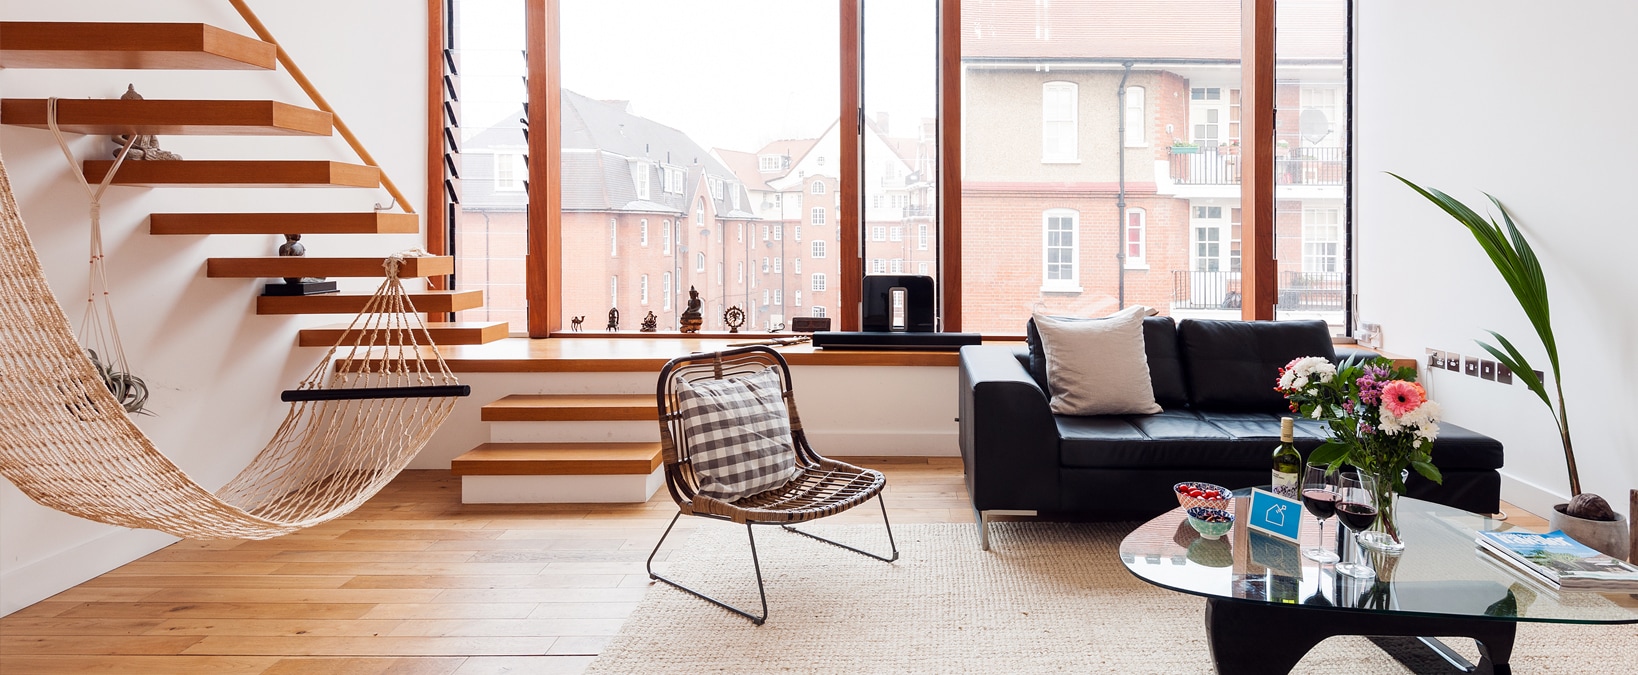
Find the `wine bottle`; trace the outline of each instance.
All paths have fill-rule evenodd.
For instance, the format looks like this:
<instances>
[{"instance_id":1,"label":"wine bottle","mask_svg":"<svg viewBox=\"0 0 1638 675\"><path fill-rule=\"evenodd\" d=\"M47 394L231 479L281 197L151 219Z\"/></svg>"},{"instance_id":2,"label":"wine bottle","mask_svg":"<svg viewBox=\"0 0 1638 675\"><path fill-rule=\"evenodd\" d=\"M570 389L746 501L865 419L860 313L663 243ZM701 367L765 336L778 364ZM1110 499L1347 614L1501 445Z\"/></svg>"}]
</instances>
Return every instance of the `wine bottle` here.
<instances>
[{"instance_id":1,"label":"wine bottle","mask_svg":"<svg viewBox=\"0 0 1638 675\"><path fill-rule=\"evenodd\" d=\"M1299 498L1299 485L1303 462L1302 458L1294 445L1294 418L1286 417L1281 419L1281 443L1274 451L1272 457L1272 490L1275 494L1295 500Z\"/></svg>"}]
</instances>

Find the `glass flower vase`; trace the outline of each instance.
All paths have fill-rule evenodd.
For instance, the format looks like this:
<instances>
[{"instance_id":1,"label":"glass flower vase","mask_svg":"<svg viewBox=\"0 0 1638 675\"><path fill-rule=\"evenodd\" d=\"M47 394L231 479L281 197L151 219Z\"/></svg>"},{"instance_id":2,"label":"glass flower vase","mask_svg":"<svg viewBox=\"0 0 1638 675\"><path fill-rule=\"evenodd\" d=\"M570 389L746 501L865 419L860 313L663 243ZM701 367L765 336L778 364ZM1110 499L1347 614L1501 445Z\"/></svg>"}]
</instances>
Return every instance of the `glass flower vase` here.
<instances>
[{"instance_id":1,"label":"glass flower vase","mask_svg":"<svg viewBox=\"0 0 1638 675\"><path fill-rule=\"evenodd\" d=\"M1401 553L1405 547L1398 520L1399 492L1393 488L1396 483L1403 485L1409 474L1408 470L1401 470L1397 482L1385 472L1376 479L1375 505L1377 509L1377 517L1371 528L1358 534L1360 545L1372 550L1386 553L1391 555Z\"/></svg>"}]
</instances>

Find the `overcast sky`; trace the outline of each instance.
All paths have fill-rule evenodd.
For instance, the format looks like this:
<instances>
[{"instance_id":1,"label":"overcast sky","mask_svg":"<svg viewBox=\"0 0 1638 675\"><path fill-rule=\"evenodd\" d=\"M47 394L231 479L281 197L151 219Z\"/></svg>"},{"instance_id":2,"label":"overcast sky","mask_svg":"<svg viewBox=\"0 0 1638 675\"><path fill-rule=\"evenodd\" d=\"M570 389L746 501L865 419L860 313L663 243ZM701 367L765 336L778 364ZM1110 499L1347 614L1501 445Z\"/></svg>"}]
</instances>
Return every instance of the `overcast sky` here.
<instances>
[{"instance_id":1,"label":"overcast sky","mask_svg":"<svg viewBox=\"0 0 1638 675\"><path fill-rule=\"evenodd\" d=\"M825 0L562 0L562 86L593 98L630 100L636 114L685 131L702 146L752 151L777 138L814 138L836 121L839 89L837 2ZM915 120L935 114L935 0L870 0L866 4L866 109L871 114L883 109L891 114L893 136L913 136ZM469 132L504 120L517 109L522 95L522 0L461 0L463 124Z\"/></svg>"}]
</instances>

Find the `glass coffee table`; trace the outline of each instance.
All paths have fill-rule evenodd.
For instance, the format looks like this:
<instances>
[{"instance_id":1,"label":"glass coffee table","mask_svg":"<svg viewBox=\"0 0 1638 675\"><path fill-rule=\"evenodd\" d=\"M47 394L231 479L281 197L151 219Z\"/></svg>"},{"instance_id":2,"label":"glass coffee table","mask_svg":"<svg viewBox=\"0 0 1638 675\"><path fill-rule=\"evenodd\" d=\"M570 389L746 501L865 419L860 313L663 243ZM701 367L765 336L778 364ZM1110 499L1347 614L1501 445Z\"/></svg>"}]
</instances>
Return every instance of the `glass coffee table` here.
<instances>
[{"instance_id":1,"label":"glass coffee table","mask_svg":"<svg viewBox=\"0 0 1638 675\"><path fill-rule=\"evenodd\" d=\"M1306 558L1299 551L1319 544L1317 523L1305 511L1301 546L1246 529L1244 510L1250 490L1237 490L1235 529L1217 540L1203 538L1191 527L1182 508L1167 512L1132 531L1120 544L1121 560L1134 575L1157 586L1207 598L1205 617L1211 654L1219 675L1288 673L1309 650L1327 637L1342 635L1417 637L1461 670L1489 667L1496 673L1508 673L1517 622L1597 624L1638 623L1638 596L1550 589L1480 549L1475 542L1477 531L1508 529L1507 523L1421 500L1400 498L1400 522L1407 549L1398 557L1365 552L1378 578L1360 581ZM1482 660L1477 667L1430 636L1468 637L1477 640ZM1329 535L1339 530L1334 519L1326 524L1328 550L1338 543ZM1620 668L1618 664L1583 664L1587 672Z\"/></svg>"}]
</instances>

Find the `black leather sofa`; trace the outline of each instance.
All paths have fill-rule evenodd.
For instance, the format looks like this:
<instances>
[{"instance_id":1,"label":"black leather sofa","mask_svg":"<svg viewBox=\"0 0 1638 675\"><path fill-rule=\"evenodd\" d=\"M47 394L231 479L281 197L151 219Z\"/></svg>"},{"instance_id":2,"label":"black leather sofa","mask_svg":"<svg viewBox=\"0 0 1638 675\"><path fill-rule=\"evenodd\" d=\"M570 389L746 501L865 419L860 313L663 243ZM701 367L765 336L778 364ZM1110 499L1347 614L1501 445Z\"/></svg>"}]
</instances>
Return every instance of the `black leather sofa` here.
<instances>
[{"instance_id":1,"label":"black leather sofa","mask_svg":"<svg viewBox=\"0 0 1638 675\"><path fill-rule=\"evenodd\" d=\"M1170 487L1181 481L1205 481L1233 488L1267 484L1281 417L1292 415L1274 386L1279 367L1302 355L1340 359L1324 322L1256 322L1150 318L1144 321L1145 346L1155 398L1164 411L1151 415L1069 416L1050 413L1043 352L1032 322L1026 346L984 345L963 347L960 352L960 442L966 481L979 526L981 545L987 549L986 518L998 512L1072 514L1100 519L1148 518L1178 505ZM1410 496L1480 513L1498 512L1503 450L1498 440L1444 422L1432 456L1443 475L1443 485L1431 483L1413 472L1407 486ZM1296 423L1296 445L1305 455L1324 440L1324 425L1303 418Z\"/></svg>"}]
</instances>

